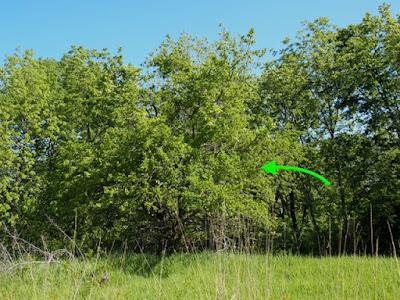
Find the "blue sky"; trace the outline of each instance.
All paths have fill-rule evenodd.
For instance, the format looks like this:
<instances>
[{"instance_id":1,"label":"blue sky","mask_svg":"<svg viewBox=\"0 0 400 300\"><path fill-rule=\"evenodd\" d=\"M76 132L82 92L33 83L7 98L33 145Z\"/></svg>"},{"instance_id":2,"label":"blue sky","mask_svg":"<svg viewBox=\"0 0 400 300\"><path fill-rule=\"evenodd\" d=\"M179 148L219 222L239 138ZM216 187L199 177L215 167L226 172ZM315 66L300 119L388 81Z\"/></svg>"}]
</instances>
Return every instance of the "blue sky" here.
<instances>
[{"instance_id":1,"label":"blue sky","mask_svg":"<svg viewBox=\"0 0 400 300\"><path fill-rule=\"evenodd\" d=\"M90 48L115 50L119 47L123 47L125 60L136 65L142 63L148 54L159 45L167 34L177 37L182 31L214 40L219 32L218 24L222 23L231 32L235 34L245 33L251 27L255 28L258 47L279 48L284 37L293 37L301 27L301 21L312 20L321 16L326 16L336 25L343 26L360 21L366 12L377 13L378 7L383 1L367 0L297 0L280 1L266 0L229 1L223 0L183 1L155 1L151 0L133 1L113 0L115 1L89 0L51 1L47 0L27 1L2 1L0 8L0 56L13 53L15 48L34 49L38 57L60 57L73 45L80 45ZM385 1L392 6L392 12L397 15L400 11L400 1Z\"/></svg>"}]
</instances>

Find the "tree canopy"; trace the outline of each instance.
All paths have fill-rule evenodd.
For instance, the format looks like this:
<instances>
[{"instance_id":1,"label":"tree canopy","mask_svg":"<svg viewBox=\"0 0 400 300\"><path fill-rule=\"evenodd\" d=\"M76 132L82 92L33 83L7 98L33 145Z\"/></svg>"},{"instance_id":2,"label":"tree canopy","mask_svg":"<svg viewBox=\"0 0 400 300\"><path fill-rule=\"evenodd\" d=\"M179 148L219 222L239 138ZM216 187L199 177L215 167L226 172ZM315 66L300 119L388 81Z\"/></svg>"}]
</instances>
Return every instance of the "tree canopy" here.
<instances>
[{"instance_id":1,"label":"tree canopy","mask_svg":"<svg viewBox=\"0 0 400 300\"><path fill-rule=\"evenodd\" d=\"M107 249L128 245L134 249L155 252L228 248L261 251L273 244L274 251L323 254L358 253L392 253L399 247L400 209L400 19L392 16L388 6L381 6L379 16L366 14L361 23L338 28L323 17L307 24L294 40L285 39L283 49L271 52L257 48L254 29L236 38L222 28L218 40L214 42L184 34L175 40L168 36L140 68L124 63L121 50L115 54L74 46L60 59L36 59L32 51L18 52L8 57L0 68L0 215L2 231L14 231L24 239L56 248L73 241L73 245L89 253L99 245ZM304 167L319 172L333 183L328 188L304 174L283 172L271 177L259 170L262 165L273 159L279 163Z\"/></svg>"}]
</instances>

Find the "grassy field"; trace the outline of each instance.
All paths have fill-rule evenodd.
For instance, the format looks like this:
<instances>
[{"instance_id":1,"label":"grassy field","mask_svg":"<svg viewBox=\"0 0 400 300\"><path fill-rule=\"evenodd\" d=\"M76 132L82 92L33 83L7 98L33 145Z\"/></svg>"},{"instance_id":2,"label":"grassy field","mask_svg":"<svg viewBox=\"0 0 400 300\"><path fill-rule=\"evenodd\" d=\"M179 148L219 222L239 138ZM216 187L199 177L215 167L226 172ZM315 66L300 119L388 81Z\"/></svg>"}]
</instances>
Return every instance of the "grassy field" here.
<instances>
[{"instance_id":1,"label":"grassy field","mask_svg":"<svg viewBox=\"0 0 400 300\"><path fill-rule=\"evenodd\" d=\"M163 258L142 255L110 256L104 258L84 260L65 260L48 264L27 259L2 268L0 275L0 299L400 299L400 268L394 258L370 257L349 257L313 258L309 257L203 253L195 254L175 255Z\"/></svg>"}]
</instances>

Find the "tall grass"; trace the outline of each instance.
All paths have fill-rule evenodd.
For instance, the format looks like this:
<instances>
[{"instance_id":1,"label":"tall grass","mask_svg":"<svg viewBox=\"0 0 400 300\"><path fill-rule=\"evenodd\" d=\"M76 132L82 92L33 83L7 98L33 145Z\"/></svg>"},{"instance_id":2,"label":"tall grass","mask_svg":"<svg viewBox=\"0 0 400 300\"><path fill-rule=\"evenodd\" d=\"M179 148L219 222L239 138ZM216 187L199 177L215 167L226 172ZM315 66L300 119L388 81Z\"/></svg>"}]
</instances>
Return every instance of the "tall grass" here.
<instances>
[{"instance_id":1,"label":"tall grass","mask_svg":"<svg viewBox=\"0 0 400 300\"><path fill-rule=\"evenodd\" d=\"M358 256L320 257L285 255L272 255L267 247L267 254L249 254L251 248L246 243L243 251L234 250L222 238L216 252L203 252L157 256L142 253L132 254L126 249L121 253L103 254L100 250L94 257L88 258L76 246L75 239L66 237L72 244L63 249L50 252L44 240L41 247L35 246L6 230L5 234L9 239L8 244L0 241L0 300L7 299L399 299L400 291L400 269L396 255L392 257L372 256Z\"/></svg>"},{"instance_id":2,"label":"tall grass","mask_svg":"<svg viewBox=\"0 0 400 300\"><path fill-rule=\"evenodd\" d=\"M205 252L194 254L178 254L166 257L159 257L141 254L129 255L117 254L83 260L75 259L63 259L55 263L38 263L28 257L13 263L13 268L0 273L0 299L398 299L400 292L400 279L395 258L350 256L315 258L311 257L256 255ZM106 272L109 277L106 283L101 280Z\"/></svg>"}]
</instances>

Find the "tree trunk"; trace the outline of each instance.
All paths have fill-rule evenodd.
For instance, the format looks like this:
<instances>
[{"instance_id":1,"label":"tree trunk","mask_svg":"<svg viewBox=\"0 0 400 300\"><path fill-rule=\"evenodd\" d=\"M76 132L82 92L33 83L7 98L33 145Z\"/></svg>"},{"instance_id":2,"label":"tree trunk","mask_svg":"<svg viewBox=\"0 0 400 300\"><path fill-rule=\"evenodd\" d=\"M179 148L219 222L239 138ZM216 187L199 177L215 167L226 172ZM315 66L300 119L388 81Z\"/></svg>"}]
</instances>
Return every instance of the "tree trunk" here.
<instances>
[{"instance_id":1,"label":"tree trunk","mask_svg":"<svg viewBox=\"0 0 400 300\"><path fill-rule=\"evenodd\" d=\"M292 225L292 229L295 242L295 246L297 251L298 254L300 250L300 241L299 243L300 236L300 232L298 226L296 214L295 199L294 193L292 190L289 195L289 212L291 220Z\"/></svg>"}]
</instances>

